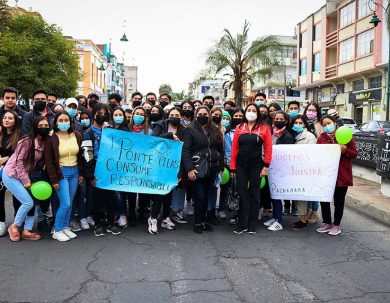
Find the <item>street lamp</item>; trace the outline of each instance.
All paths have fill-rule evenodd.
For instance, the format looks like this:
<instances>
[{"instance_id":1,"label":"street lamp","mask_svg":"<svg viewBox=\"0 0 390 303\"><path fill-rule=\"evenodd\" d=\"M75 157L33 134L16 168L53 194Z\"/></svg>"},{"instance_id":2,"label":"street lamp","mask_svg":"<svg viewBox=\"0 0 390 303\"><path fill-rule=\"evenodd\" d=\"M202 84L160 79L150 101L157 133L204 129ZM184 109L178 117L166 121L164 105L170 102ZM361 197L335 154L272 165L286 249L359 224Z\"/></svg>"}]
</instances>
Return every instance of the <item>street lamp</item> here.
<instances>
[{"instance_id":1,"label":"street lamp","mask_svg":"<svg viewBox=\"0 0 390 303\"><path fill-rule=\"evenodd\" d=\"M100 71L105 71L105 69L103 64L102 62L98 69Z\"/></svg>"},{"instance_id":2,"label":"street lamp","mask_svg":"<svg viewBox=\"0 0 390 303\"><path fill-rule=\"evenodd\" d=\"M128 42L128 39L125 33L124 33L120 40L122 42Z\"/></svg>"}]
</instances>

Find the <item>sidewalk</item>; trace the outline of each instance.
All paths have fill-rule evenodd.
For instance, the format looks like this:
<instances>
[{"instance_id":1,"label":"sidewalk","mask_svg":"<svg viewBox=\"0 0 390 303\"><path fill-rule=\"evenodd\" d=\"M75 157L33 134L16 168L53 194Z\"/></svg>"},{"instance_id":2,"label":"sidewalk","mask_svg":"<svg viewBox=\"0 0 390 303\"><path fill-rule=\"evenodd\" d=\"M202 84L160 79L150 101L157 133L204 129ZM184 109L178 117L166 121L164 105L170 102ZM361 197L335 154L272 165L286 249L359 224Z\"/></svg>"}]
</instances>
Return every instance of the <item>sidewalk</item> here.
<instances>
[{"instance_id":1,"label":"sidewalk","mask_svg":"<svg viewBox=\"0 0 390 303\"><path fill-rule=\"evenodd\" d=\"M382 224L390 225L390 198L385 196L381 194L380 189L380 184L369 181L358 177L354 177L354 186L349 187L346 199L346 206L356 211L381 222Z\"/></svg>"}]
</instances>

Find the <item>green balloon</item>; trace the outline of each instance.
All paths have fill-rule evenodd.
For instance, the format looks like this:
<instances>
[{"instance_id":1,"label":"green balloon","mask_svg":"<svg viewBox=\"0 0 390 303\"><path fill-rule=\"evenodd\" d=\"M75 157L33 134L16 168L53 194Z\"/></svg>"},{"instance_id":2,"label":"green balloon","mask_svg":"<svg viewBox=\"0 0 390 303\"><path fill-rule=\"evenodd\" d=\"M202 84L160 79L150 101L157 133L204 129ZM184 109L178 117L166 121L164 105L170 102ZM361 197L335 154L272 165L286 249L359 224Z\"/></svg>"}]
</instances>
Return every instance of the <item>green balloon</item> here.
<instances>
[{"instance_id":1,"label":"green balloon","mask_svg":"<svg viewBox=\"0 0 390 303\"><path fill-rule=\"evenodd\" d=\"M338 128L335 135L336 139L339 144L347 144L351 141L353 136L353 132L352 129L346 126L341 126L343 127Z\"/></svg>"},{"instance_id":2,"label":"green balloon","mask_svg":"<svg viewBox=\"0 0 390 303\"><path fill-rule=\"evenodd\" d=\"M224 169L222 176L221 184L223 185L228 183L230 179L230 175L228 170L229 169L225 168Z\"/></svg>"},{"instance_id":3,"label":"green balloon","mask_svg":"<svg viewBox=\"0 0 390 303\"><path fill-rule=\"evenodd\" d=\"M46 200L51 197L52 192L52 188L50 184L44 181L38 181L31 186L31 192L33 196L34 197L39 200Z\"/></svg>"},{"instance_id":4,"label":"green balloon","mask_svg":"<svg viewBox=\"0 0 390 303\"><path fill-rule=\"evenodd\" d=\"M262 176L261 181L260 188L262 189L266 184L266 177L264 176Z\"/></svg>"}]
</instances>

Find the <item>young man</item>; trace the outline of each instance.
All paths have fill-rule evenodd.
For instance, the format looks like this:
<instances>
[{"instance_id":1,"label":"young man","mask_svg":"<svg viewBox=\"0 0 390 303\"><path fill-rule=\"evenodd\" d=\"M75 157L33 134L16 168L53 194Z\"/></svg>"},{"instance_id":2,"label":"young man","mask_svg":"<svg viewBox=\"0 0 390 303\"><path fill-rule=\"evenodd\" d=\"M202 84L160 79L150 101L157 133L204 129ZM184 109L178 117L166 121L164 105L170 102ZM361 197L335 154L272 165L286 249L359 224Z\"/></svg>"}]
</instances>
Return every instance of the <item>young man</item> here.
<instances>
[{"instance_id":1,"label":"young man","mask_svg":"<svg viewBox=\"0 0 390 303\"><path fill-rule=\"evenodd\" d=\"M57 94L53 93L54 92L49 92L48 95L47 105L51 110L52 108L56 103L58 98Z\"/></svg>"},{"instance_id":2,"label":"young man","mask_svg":"<svg viewBox=\"0 0 390 303\"><path fill-rule=\"evenodd\" d=\"M95 93L90 93L88 96L88 109L92 111L93 107L97 104L98 104L100 99L99 100L99 96Z\"/></svg>"},{"instance_id":3,"label":"young man","mask_svg":"<svg viewBox=\"0 0 390 303\"><path fill-rule=\"evenodd\" d=\"M74 98L78 101L79 105L84 106L87 110L87 98L83 95L79 95Z\"/></svg>"},{"instance_id":4,"label":"young man","mask_svg":"<svg viewBox=\"0 0 390 303\"><path fill-rule=\"evenodd\" d=\"M166 106L171 104L172 98L168 93L164 93L160 95L159 101L159 105L164 109Z\"/></svg>"},{"instance_id":5,"label":"young man","mask_svg":"<svg viewBox=\"0 0 390 303\"><path fill-rule=\"evenodd\" d=\"M142 101L142 94L139 92L135 92L132 94L131 107L133 109L141 105Z\"/></svg>"},{"instance_id":6,"label":"young man","mask_svg":"<svg viewBox=\"0 0 390 303\"><path fill-rule=\"evenodd\" d=\"M289 114L290 118L290 119L298 115L300 110L300 105L299 101L297 101L293 100L295 101L290 101L288 104L288 108L287 113Z\"/></svg>"},{"instance_id":7,"label":"young man","mask_svg":"<svg viewBox=\"0 0 390 303\"><path fill-rule=\"evenodd\" d=\"M18 114L21 119L26 115L26 112L20 108L17 104L18 95L18 91L15 88L11 87L7 87L3 89L1 96L1 100L2 100L4 104L0 107L0 117L1 121L4 115L6 111L14 111Z\"/></svg>"},{"instance_id":8,"label":"young man","mask_svg":"<svg viewBox=\"0 0 390 303\"><path fill-rule=\"evenodd\" d=\"M259 105L266 104L267 100L266 99L266 94L262 93L257 93L255 96L255 101L254 99L255 104L259 106Z\"/></svg>"},{"instance_id":9,"label":"young man","mask_svg":"<svg viewBox=\"0 0 390 303\"><path fill-rule=\"evenodd\" d=\"M118 94L116 93L112 93L114 94L110 94L108 98L108 104L112 110L117 107L120 106L120 102L122 101L122 97Z\"/></svg>"},{"instance_id":10,"label":"young man","mask_svg":"<svg viewBox=\"0 0 390 303\"><path fill-rule=\"evenodd\" d=\"M152 92L148 92L150 93L147 93L146 97L146 101L149 102L154 105L156 104L157 98L156 94Z\"/></svg>"},{"instance_id":11,"label":"young man","mask_svg":"<svg viewBox=\"0 0 390 303\"><path fill-rule=\"evenodd\" d=\"M210 96L205 96L203 99L203 105L207 106L210 110L214 107L215 100L214 97L209 95Z\"/></svg>"}]
</instances>

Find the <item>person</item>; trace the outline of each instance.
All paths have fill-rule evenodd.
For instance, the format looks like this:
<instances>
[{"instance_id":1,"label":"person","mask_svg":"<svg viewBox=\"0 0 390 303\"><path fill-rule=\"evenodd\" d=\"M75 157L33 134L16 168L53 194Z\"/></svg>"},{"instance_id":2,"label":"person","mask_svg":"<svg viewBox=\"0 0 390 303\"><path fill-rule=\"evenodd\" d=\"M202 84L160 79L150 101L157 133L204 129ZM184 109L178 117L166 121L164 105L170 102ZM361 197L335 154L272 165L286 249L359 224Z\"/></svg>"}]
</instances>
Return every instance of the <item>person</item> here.
<instances>
[{"instance_id":1,"label":"person","mask_svg":"<svg viewBox=\"0 0 390 303\"><path fill-rule=\"evenodd\" d=\"M8 111L2 116L1 123L0 144L0 168L1 174L7 162L16 149L20 135L20 118L17 112L13 111ZM5 235L7 232L7 226L5 222L6 217L5 206L5 193L7 189L5 186L1 186L0 191L0 237ZM13 200L14 208L16 208L15 206L21 204L13 195Z\"/></svg>"},{"instance_id":2,"label":"person","mask_svg":"<svg viewBox=\"0 0 390 303\"><path fill-rule=\"evenodd\" d=\"M172 202L172 210L176 216L179 211L184 208L185 191L181 188L175 188L173 191L165 195L154 195L152 201L152 209L150 218L148 220L148 230L150 234L154 234L158 233L157 220L162 205L163 209L161 227L171 231L176 228L175 224L170 220L171 200ZM174 107L169 111L167 120L160 121L156 123L153 129L153 136L159 137L171 140L182 141L184 127L181 123L182 115L181 109ZM180 180L183 177L178 176Z\"/></svg>"},{"instance_id":3,"label":"person","mask_svg":"<svg viewBox=\"0 0 390 303\"><path fill-rule=\"evenodd\" d=\"M149 118L151 113L151 109L153 106L153 104L149 102L144 102L142 105L143 109L144 108L146 112L146 117Z\"/></svg>"},{"instance_id":4,"label":"person","mask_svg":"<svg viewBox=\"0 0 390 303\"><path fill-rule=\"evenodd\" d=\"M131 104L131 108L134 109L139 106L141 105L142 99L143 97L141 93L139 92L134 92L132 95Z\"/></svg>"},{"instance_id":5,"label":"person","mask_svg":"<svg viewBox=\"0 0 390 303\"><path fill-rule=\"evenodd\" d=\"M321 202L322 217L324 225L316 230L321 233L327 233L333 236L339 235L341 232L340 226L343 215L346 194L349 186L353 186L352 161L356 158L358 153L354 139L352 139L348 144L340 144L341 153L336 184L334 195L334 219L332 224L330 202ZM317 144L338 144L336 137L336 131L337 129L335 116L326 115L321 118L320 122L324 129L324 131L317 140Z\"/></svg>"},{"instance_id":6,"label":"person","mask_svg":"<svg viewBox=\"0 0 390 303\"><path fill-rule=\"evenodd\" d=\"M236 127L231 152L231 161L230 166L232 178L236 178L237 184L237 190L240 198L238 227L233 232L239 235L246 231L250 234L256 234L255 228L259 212L260 200L260 188L261 176L268 176L268 170L272 157L272 141L271 132L264 118L261 114L257 105L252 103L246 107L243 122L240 126Z\"/></svg>"},{"instance_id":7,"label":"person","mask_svg":"<svg viewBox=\"0 0 390 303\"><path fill-rule=\"evenodd\" d=\"M164 112L162 108L158 105L155 105L151 107L150 112L150 118L149 116L150 122L150 126L153 127L153 125L157 122L162 120L164 115Z\"/></svg>"},{"instance_id":8,"label":"person","mask_svg":"<svg viewBox=\"0 0 390 303\"><path fill-rule=\"evenodd\" d=\"M190 101L185 101L181 103L182 117L183 117L181 123L185 126L187 126L192 122L194 113L194 106L192 102Z\"/></svg>"},{"instance_id":9,"label":"person","mask_svg":"<svg viewBox=\"0 0 390 303\"><path fill-rule=\"evenodd\" d=\"M303 114L307 119L308 124L309 126L308 130L311 132L318 138L323 131L323 127L322 127L320 122L322 115L321 116L321 111L319 105L315 102L311 102L305 109L303 113Z\"/></svg>"},{"instance_id":10,"label":"person","mask_svg":"<svg viewBox=\"0 0 390 303\"><path fill-rule=\"evenodd\" d=\"M289 115L285 112L280 110L280 111L275 112L275 118L273 123L272 132L272 145L285 144L294 144L295 140L293 136L289 131L287 127L289 120ZM268 230L273 231L279 231L283 229L282 223L283 209L282 201L273 199L272 198L273 218L263 223L268 227ZM289 208L290 204L285 201L285 208Z\"/></svg>"},{"instance_id":11,"label":"person","mask_svg":"<svg viewBox=\"0 0 390 303\"><path fill-rule=\"evenodd\" d=\"M52 108L53 114L57 114L56 113L64 110L64 109L63 105L59 104L55 104Z\"/></svg>"},{"instance_id":12,"label":"person","mask_svg":"<svg viewBox=\"0 0 390 303\"><path fill-rule=\"evenodd\" d=\"M291 122L292 127L291 128L295 135L295 144L316 144L317 139L314 134L309 131L309 126L305 116L299 114L293 118ZM293 230L301 230L307 227L308 221L308 217L311 216L310 218L314 218L312 211L317 213L318 207L313 210L312 202L302 201L297 201L296 203L299 217L297 222L295 222L293 226Z\"/></svg>"},{"instance_id":13,"label":"person","mask_svg":"<svg viewBox=\"0 0 390 303\"><path fill-rule=\"evenodd\" d=\"M227 111L232 118L233 114L233 113L236 108L236 103L233 101L226 101L223 105L225 111Z\"/></svg>"},{"instance_id":14,"label":"person","mask_svg":"<svg viewBox=\"0 0 390 303\"><path fill-rule=\"evenodd\" d=\"M264 104L259 104L261 105L257 105L259 106L260 114L263 115L264 119L265 119L267 124L271 127L272 127L272 120L269 114L269 108Z\"/></svg>"},{"instance_id":15,"label":"person","mask_svg":"<svg viewBox=\"0 0 390 303\"><path fill-rule=\"evenodd\" d=\"M86 110L87 108L87 98L83 95L78 95L74 98L78 101L79 105L79 106L83 106Z\"/></svg>"},{"instance_id":16,"label":"person","mask_svg":"<svg viewBox=\"0 0 390 303\"><path fill-rule=\"evenodd\" d=\"M200 106L195 111L195 120L185 130L183 134L183 142L182 159L185 170L192 184L193 194L195 202L195 209L194 232L199 234L205 231L212 231L213 229L210 225L206 223L206 216L209 196L213 192L218 174L222 172L224 167L224 154L222 138L218 129L211 121L212 120L209 108L205 106Z\"/></svg>"},{"instance_id":17,"label":"person","mask_svg":"<svg viewBox=\"0 0 390 303\"><path fill-rule=\"evenodd\" d=\"M67 98L64 105L65 105L64 110L71 116L74 129L76 131L81 134L82 132L83 134L83 127L79 121L77 120L78 108L79 105L77 100L74 98Z\"/></svg>"},{"instance_id":18,"label":"person","mask_svg":"<svg viewBox=\"0 0 390 303\"><path fill-rule=\"evenodd\" d=\"M203 105L201 100L195 100L194 102L193 100L193 104L195 111L197 108L198 107Z\"/></svg>"},{"instance_id":19,"label":"person","mask_svg":"<svg viewBox=\"0 0 390 303\"><path fill-rule=\"evenodd\" d=\"M28 191L31 186L31 181L29 175L36 168L43 169L43 156L46 139L50 131L50 125L47 117L43 116L39 116L34 120L30 134L24 135L18 143L15 151L11 156L4 168L3 173L3 182L6 187L15 197L21 204L15 216L14 222L9 226L8 230L9 236L11 241L16 242L22 239L29 240L37 240L41 239L41 235L32 231L34 223L34 201ZM21 234L19 229L23 226L25 226Z\"/></svg>"},{"instance_id":20,"label":"person","mask_svg":"<svg viewBox=\"0 0 390 303\"><path fill-rule=\"evenodd\" d=\"M294 117L299 114L300 109L300 105L299 101L293 100L288 103L288 112L287 110L289 117L290 115L290 120Z\"/></svg>"},{"instance_id":21,"label":"person","mask_svg":"<svg viewBox=\"0 0 390 303\"><path fill-rule=\"evenodd\" d=\"M269 115L271 119L271 127L272 125L274 120L275 114L276 112L281 110L281 108L279 104L277 103L271 103L268 108L269 110Z\"/></svg>"},{"instance_id":22,"label":"person","mask_svg":"<svg viewBox=\"0 0 390 303\"><path fill-rule=\"evenodd\" d=\"M166 106L171 104L172 100L171 94L170 96L168 93L162 93L160 96L159 100L159 104L164 111Z\"/></svg>"},{"instance_id":23,"label":"person","mask_svg":"<svg viewBox=\"0 0 390 303\"><path fill-rule=\"evenodd\" d=\"M47 105L51 110L55 104L56 104L58 99L58 95L56 93L52 92L48 92Z\"/></svg>"},{"instance_id":24,"label":"person","mask_svg":"<svg viewBox=\"0 0 390 303\"><path fill-rule=\"evenodd\" d=\"M266 94L260 92L255 95L255 101L254 99L255 104L259 106L261 105L265 105L267 101L266 98Z\"/></svg>"},{"instance_id":25,"label":"person","mask_svg":"<svg viewBox=\"0 0 390 303\"><path fill-rule=\"evenodd\" d=\"M330 109L327 111L327 115L329 115L335 117L336 121L337 128L338 127L344 126L344 122L343 122L342 118L339 117L338 112L334 109Z\"/></svg>"},{"instance_id":26,"label":"person","mask_svg":"<svg viewBox=\"0 0 390 303\"><path fill-rule=\"evenodd\" d=\"M59 207L55 219L53 239L63 242L76 238L77 236L70 228L70 223L73 201L75 197L78 185L83 183L84 175L82 160L82 148L81 150L82 137L80 133L74 131L74 124L73 119L67 111L62 111L55 115L53 123L53 134L46 139L45 146L45 158L46 168L51 184L56 191L59 199Z\"/></svg>"},{"instance_id":27,"label":"person","mask_svg":"<svg viewBox=\"0 0 390 303\"><path fill-rule=\"evenodd\" d=\"M126 124L128 127L131 121L132 113L132 109L128 108L125 111Z\"/></svg>"},{"instance_id":28,"label":"person","mask_svg":"<svg viewBox=\"0 0 390 303\"><path fill-rule=\"evenodd\" d=\"M39 89L34 91L32 95L33 105L33 110L25 114L22 120L21 134L22 136L26 134L30 133L33 124L36 118L42 116L46 117L51 125L54 118L54 114L47 105L48 94L45 90Z\"/></svg>"},{"instance_id":29,"label":"person","mask_svg":"<svg viewBox=\"0 0 390 303\"><path fill-rule=\"evenodd\" d=\"M126 123L125 115L125 111L120 107L115 107L111 113L111 119L113 128L124 131L129 131L129 129Z\"/></svg>"},{"instance_id":30,"label":"person","mask_svg":"<svg viewBox=\"0 0 390 303\"><path fill-rule=\"evenodd\" d=\"M120 106L121 105L120 102L122 101L122 97L117 93L113 93L109 95L108 100L108 104L111 109L112 110Z\"/></svg>"},{"instance_id":31,"label":"person","mask_svg":"<svg viewBox=\"0 0 390 303\"><path fill-rule=\"evenodd\" d=\"M93 107L97 104L98 104L100 99L98 95L95 93L90 93L88 96L88 110L92 111Z\"/></svg>"},{"instance_id":32,"label":"person","mask_svg":"<svg viewBox=\"0 0 390 303\"><path fill-rule=\"evenodd\" d=\"M229 113L230 112L228 112L224 110L222 112L222 118L221 125L223 128L224 129L223 133L224 135L227 128L228 128L231 122L231 117Z\"/></svg>"},{"instance_id":33,"label":"person","mask_svg":"<svg viewBox=\"0 0 390 303\"><path fill-rule=\"evenodd\" d=\"M0 108L0 122L7 111L12 111L16 112L20 119L23 119L26 114L26 112L17 105L18 96L18 92L15 88L11 87L7 87L2 90L2 92L0 98L3 102L4 103Z\"/></svg>"},{"instance_id":34,"label":"person","mask_svg":"<svg viewBox=\"0 0 390 303\"><path fill-rule=\"evenodd\" d=\"M146 101L152 104L152 106L156 104L157 97L155 93L151 92L150 92L146 94Z\"/></svg>"},{"instance_id":35,"label":"person","mask_svg":"<svg viewBox=\"0 0 390 303\"><path fill-rule=\"evenodd\" d=\"M214 107L215 101L214 97L210 95L205 95L207 96L203 97L203 105L207 106L210 110Z\"/></svg>"}]
</instances>

